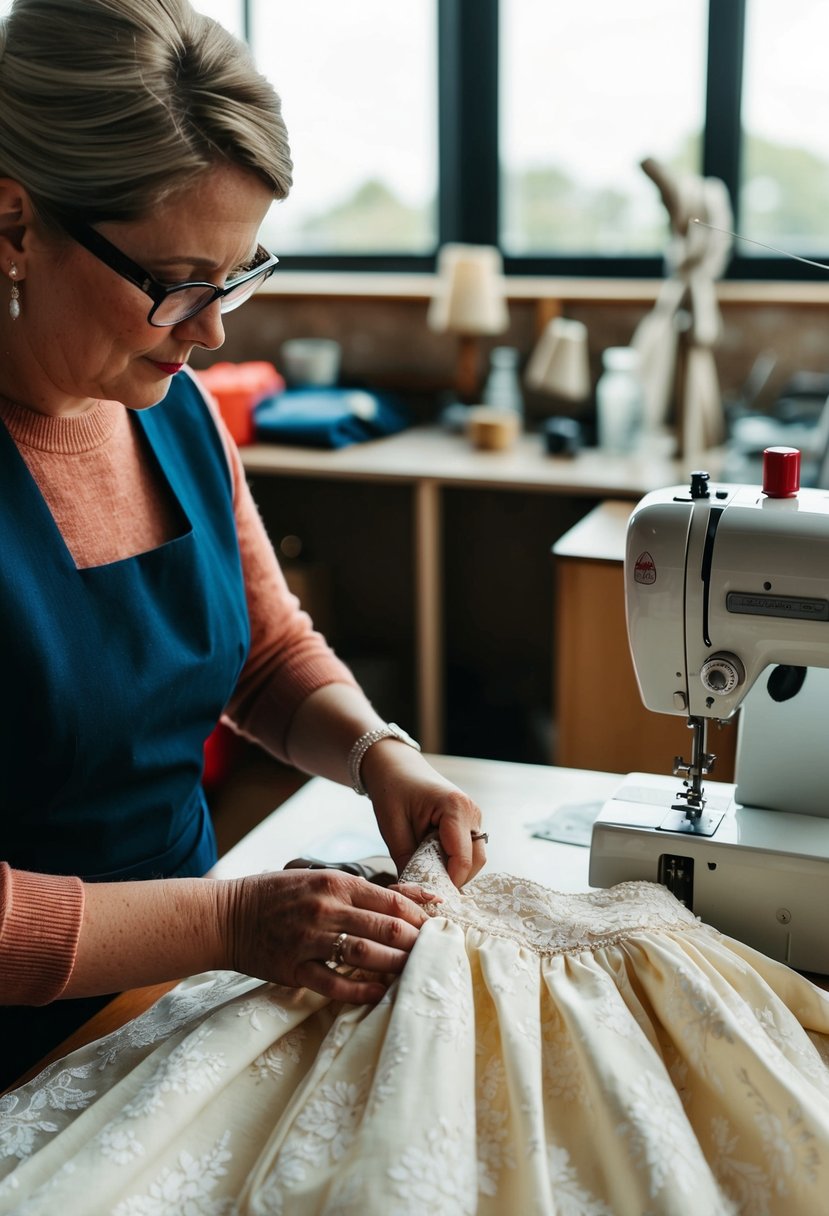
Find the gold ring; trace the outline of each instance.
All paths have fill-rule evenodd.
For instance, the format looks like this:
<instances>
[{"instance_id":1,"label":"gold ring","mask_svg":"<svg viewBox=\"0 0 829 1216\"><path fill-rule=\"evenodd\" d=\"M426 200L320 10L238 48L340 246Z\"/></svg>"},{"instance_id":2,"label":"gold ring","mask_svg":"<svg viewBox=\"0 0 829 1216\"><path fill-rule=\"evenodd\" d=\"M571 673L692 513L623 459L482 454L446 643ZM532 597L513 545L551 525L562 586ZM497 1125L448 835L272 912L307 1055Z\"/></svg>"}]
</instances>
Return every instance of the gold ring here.
<instances>
[{"instance_id":1,"label":"gold ring","mask_svg":"<svg viewBox=\"0 0 829 1216\"><path fill-rule=\"evenodd\" d=\"M330 969L335 970L343 963L343 955L345 943L347 940L347 933L341 932L334 940L330 957L326 960L324 965Z\"/></svg>"},{"instance_id":2,"label":"gold ring","mask_svg":"<svg viewBox=\"0 0 829 1216\"><path fill-rule=\"evenodd\" d=\"M487 832L481 832L472 830L470 834L473 842L481 841L485 844L488 844L489 836Z\"/></svg>"}]
</instances>

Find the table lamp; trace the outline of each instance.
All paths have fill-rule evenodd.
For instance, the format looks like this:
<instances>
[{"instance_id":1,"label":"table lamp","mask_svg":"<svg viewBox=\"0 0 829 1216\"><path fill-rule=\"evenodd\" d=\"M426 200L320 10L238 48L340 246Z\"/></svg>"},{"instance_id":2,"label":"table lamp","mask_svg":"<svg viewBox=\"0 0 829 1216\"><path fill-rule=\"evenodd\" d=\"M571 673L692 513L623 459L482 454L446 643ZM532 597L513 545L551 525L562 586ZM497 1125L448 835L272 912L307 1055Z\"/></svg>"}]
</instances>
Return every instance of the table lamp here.
<instances>
[{"instance_id":1,"label":"table lamp","mask_svg":"<svg viewBox=\"0 0 829 1216\"><path fill-rule=\"evenodd\" d=\"M480 341L482 336L500 333L508 327L509 318L504 291L502 257L496 247L459 244L447 244L441 248L438 258L436 287L428 310L427 321L429 328L437 332L450 332L458 335L458 350L455 378L455 388L460 401L467 404L477 401L480 384Z\"/></svg>"},{"instance_id":2,"label":"table lamp","mask_svg":"<svg viewBox=\"0 0 829 1216\"><path fill-rule=\"evenodd\" d=\"M582 403L589 397L591 390L587 327L581 322L557 316L546 325L530 357L525 370L525 382L532 390L573 403Z\"/></svg>"}]
</instances>

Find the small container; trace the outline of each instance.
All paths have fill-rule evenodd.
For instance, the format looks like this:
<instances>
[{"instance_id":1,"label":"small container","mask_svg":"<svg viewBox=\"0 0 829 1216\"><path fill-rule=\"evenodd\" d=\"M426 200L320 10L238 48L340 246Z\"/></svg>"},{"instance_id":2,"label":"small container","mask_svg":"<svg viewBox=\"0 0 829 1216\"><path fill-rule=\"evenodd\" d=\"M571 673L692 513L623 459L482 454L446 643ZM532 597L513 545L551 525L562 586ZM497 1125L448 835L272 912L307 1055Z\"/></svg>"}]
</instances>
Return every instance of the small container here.
<instances>
[{"instance_id":1,"label":"small container","mask_svg":"<svg viewBox=\"0 0 829 1216\"><path fill-rule=\"evenodd\" d=\"M206 369L196 372L197 377L215 398L222 416L235 443L239 446L253 443L255 439L253 410L264 398L283 392L286 384L272 364L264 361L233 362L217 362Z\"/></svg>"},{"instance_id":2,"label":"small container","mask_svg":"<svg viewBox=\"0 0 829 1216\"><path fill-rule=\"evenodd\" d=\"M291 387L331 387L337 384L341 360L341 347L335 340L323 338L297 338L286 340L281 347L282 368L288 383Z\"/></svg>"},{"instance_id":3,"label":"small container","mask_svg":"<svg viewBox=\"0 0 829 1216\"><path fill-rule=\"evenodd\" d=\"M546 420L543 425L543 431L546 454L571 457L575 456L583 445L583 433L581 425L574 419L562 416L556 416Z\"/></svg>"},{"instance_id":4,"label":"small container","mask_svg":"<svg viewBox=\"0 0 829 1216\"><path fill-rule=\"evenodd\" d=\"M642 432L645 408L644 395L640 372L641 364L639 352L632 347L612 347L605 350L603 356L603 372L596 387L597 439L599 447L610 453L622 454L631 452L638 447Z\"/></svg>"},{"instance_id":5,"label":"small container","mask_svg":"<svg viewBox=\"0 0 829 1216\"><path fill-rule=\"evenodd\" d=\"M467 418L467 433L473 445L478 449L490 451L502 451L512 447L520 431L520 417L514 410L497 408L489 406L475 406L468 409Z\"/></svg>"}]
</instances>

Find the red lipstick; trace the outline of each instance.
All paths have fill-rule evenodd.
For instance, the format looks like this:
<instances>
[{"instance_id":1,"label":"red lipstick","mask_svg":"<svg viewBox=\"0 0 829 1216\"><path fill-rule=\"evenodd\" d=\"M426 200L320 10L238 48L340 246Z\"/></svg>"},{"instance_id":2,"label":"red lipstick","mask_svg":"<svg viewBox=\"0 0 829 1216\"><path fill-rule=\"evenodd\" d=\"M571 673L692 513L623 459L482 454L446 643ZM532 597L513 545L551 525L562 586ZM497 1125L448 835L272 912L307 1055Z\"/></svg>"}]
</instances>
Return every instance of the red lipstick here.
<instances>
[{"instance_id":1,"label":"red lipstick","mask_svg":"<svg viewBox=\"0 0 829 1216\"><path fill-rule=\"evenodd\" d=\"M153 360L149 361L166 375L174 375L185 365L182 363L165 363Z\"/></svg>"}]
</instances>

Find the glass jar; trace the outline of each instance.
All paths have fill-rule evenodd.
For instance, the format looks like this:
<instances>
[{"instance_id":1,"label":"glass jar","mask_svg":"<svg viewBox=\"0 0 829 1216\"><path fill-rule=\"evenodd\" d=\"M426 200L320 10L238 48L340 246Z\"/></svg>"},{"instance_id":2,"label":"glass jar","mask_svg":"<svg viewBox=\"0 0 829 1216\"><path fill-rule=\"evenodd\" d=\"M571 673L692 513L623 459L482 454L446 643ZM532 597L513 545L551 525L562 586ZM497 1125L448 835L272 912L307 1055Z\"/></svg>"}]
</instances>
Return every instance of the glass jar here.
<instances>
[{"instance_id":1,"label":"glass jar","mask_svg":"<svg viewBox=\"0 0 829 1216\"><path fill-rule=\"evenodd\" d=\"M489 370L482 396L483 404L498 409L514 411L522 418L524 404L520 381L519 368L520 353L516 348L505 346L497 346L491 350Z\"/></svg>"},{"instance_id":2,"label":"glass jar","mask_svg":"<svg viewBox=\"0 0 829 1216\"><path fill-rule=\"evenodd\" d=\"M641 361L639 352L631 347L610 347L603 352L603 372L596 386L597 438L598 446L608 452L619 454L631 452L639 446L643 428L645 407L643 387L641 379Z\"/></svg>"}]
</instances>

